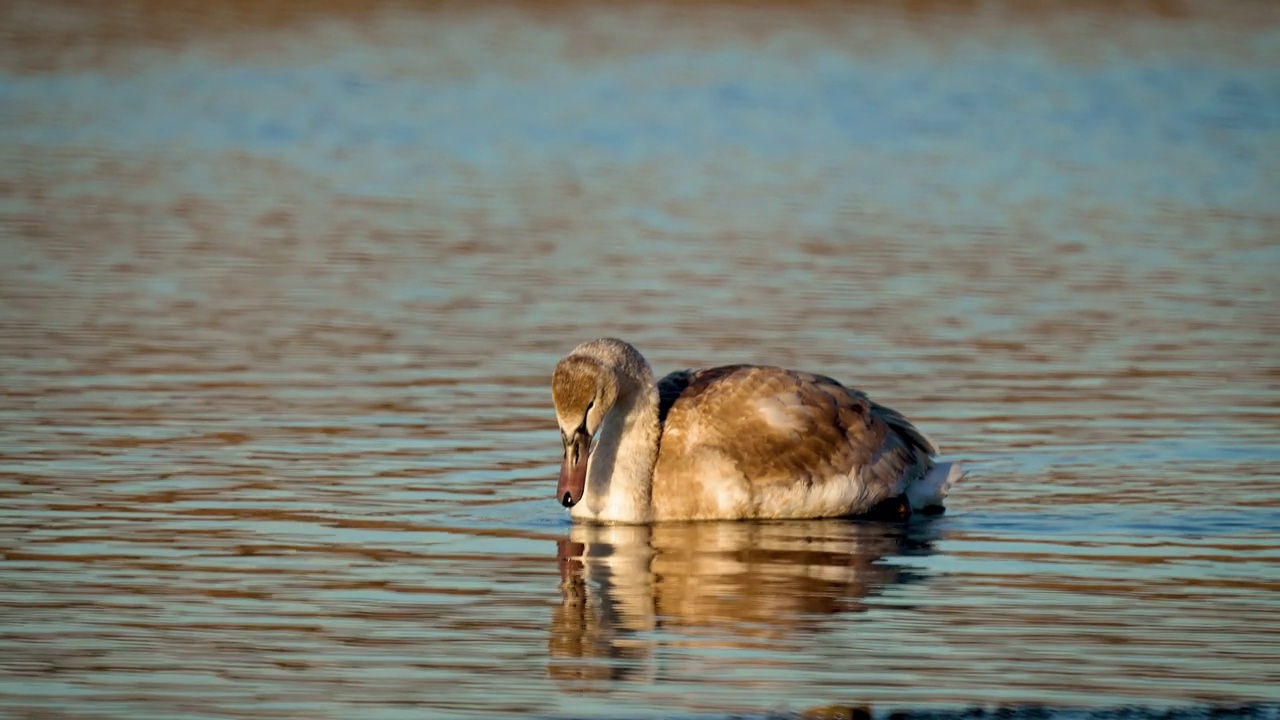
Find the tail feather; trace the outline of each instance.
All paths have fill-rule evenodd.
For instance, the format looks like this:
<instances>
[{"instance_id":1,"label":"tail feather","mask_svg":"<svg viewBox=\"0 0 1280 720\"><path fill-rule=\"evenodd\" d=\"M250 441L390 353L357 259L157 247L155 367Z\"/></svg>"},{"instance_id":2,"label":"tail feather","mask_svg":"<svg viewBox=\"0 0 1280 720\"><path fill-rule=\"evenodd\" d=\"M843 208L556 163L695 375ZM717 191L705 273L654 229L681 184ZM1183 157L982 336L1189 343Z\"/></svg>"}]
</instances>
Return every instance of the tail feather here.
<instances>
[{"instance_id":1,"label":"tail feather","mask_svg":"<svg viewBox=\"0 0 1280 720\"><path fill-rule=\"evenodd\" d=\"M905 491L911 506L912 510L926 510L932 508L942 508L944 499L952 487L968 475L959 463L947 462L938 464L927 473L924 477L908 486Z\"/></svg>"}]
</instances>

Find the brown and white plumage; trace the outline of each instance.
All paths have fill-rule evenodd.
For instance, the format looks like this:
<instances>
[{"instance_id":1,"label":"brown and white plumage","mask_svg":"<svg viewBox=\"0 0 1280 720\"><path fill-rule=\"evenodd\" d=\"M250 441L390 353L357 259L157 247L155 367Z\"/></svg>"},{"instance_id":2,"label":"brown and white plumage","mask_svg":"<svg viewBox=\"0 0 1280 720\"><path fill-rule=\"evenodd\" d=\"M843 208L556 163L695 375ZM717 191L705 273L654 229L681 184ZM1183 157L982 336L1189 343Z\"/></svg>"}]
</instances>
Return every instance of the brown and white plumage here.
<instances>
[{"instance_id":1,"label":"brown and white plumage","mask_svg":"<svg viewBox=\"0 0 1280 720\"><path fill-rule=\"evenodd\" d=\"M850 516L891 508L898 512L939 507L950 486L964 474L951 463L934 466L935 445L902 416L829 377L772 367L739 365L673 372L656 383L649 365L632 345L607 337L580 345L558 362L553 377L553 394L565 448L558 497L575 519L606 522L634 522L766 518L808 518Z\"/></svg>"}]
</instances>

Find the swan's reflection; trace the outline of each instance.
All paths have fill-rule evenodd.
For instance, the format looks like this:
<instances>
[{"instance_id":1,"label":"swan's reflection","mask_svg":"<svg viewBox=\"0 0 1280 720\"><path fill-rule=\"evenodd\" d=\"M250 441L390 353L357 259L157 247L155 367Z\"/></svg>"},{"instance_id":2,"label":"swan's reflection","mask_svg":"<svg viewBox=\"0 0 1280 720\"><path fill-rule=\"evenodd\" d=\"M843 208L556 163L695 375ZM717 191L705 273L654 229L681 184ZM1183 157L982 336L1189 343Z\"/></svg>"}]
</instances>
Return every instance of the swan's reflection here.
<instances>
[{"instance_id":1,"label":"swan's reflection","mask_svg":"<svg viewBox=\"0 0 1280 720\"><path fill-rule=\"evenodd\" d=\"M558 545L562 582L562 602L552 616L549 671L554 678L599 681L655 679L655 653L664 645L688 644L695 636L700 647L709 643L721 648L780 647L819 632L831 615L865 610L865 600L890 586L921 577L892 558L928 554L941 531L937 522L897 524L835 520L775 523L738 522L671 524L648 526L575 526Z\"/></svg>"}]
</instances>

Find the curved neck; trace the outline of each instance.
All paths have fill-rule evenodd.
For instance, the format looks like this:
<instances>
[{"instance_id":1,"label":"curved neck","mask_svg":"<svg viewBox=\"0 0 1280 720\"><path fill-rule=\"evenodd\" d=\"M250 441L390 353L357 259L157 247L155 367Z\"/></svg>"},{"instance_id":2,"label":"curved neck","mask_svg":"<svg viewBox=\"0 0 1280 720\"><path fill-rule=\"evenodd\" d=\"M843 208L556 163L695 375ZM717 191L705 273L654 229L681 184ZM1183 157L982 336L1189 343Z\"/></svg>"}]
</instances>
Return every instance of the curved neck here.
<instances>
[{"instance_id":1,"label":"curved neck","mask_svg":"<svg viewBox=\"0 0 1280 720\"><path fill-rule=\"evenodd\" d=\"M649 521L651 513L652 477L657 458L661 432L658 414L659 400L656 386L651 378L632 384L629 393L621 396L605 418L590 456L584 499L570 511L574 518L620 523L643 523Z\"/></svg>"}]
</instances>

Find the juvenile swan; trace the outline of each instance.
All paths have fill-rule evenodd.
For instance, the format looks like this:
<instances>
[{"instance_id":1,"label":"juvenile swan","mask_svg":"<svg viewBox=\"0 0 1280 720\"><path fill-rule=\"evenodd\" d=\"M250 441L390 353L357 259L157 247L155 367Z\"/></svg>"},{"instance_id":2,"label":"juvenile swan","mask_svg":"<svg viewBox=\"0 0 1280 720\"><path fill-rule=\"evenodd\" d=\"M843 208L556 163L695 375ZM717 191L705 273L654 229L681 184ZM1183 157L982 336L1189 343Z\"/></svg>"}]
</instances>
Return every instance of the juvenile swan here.
<instances>
[{"instance_id":1,"label":"juvenile swan","mask_svg":"<svg viewBox=\"0 0 1280 720\"><path fill-rule=\"evenodd\" d=\"M938 449L903 416L828 377L772 367L736 365L673 372L656 383L650 365L632 345L612 337L585 342L556 363L551 387L564 448L557 497L574 519L589 522L620 523L697 520L825 518L868 514L906 517L913 509L938 512L950 487L965 475L958 464L932 462Z\"/></svg>"}]
</instances>

